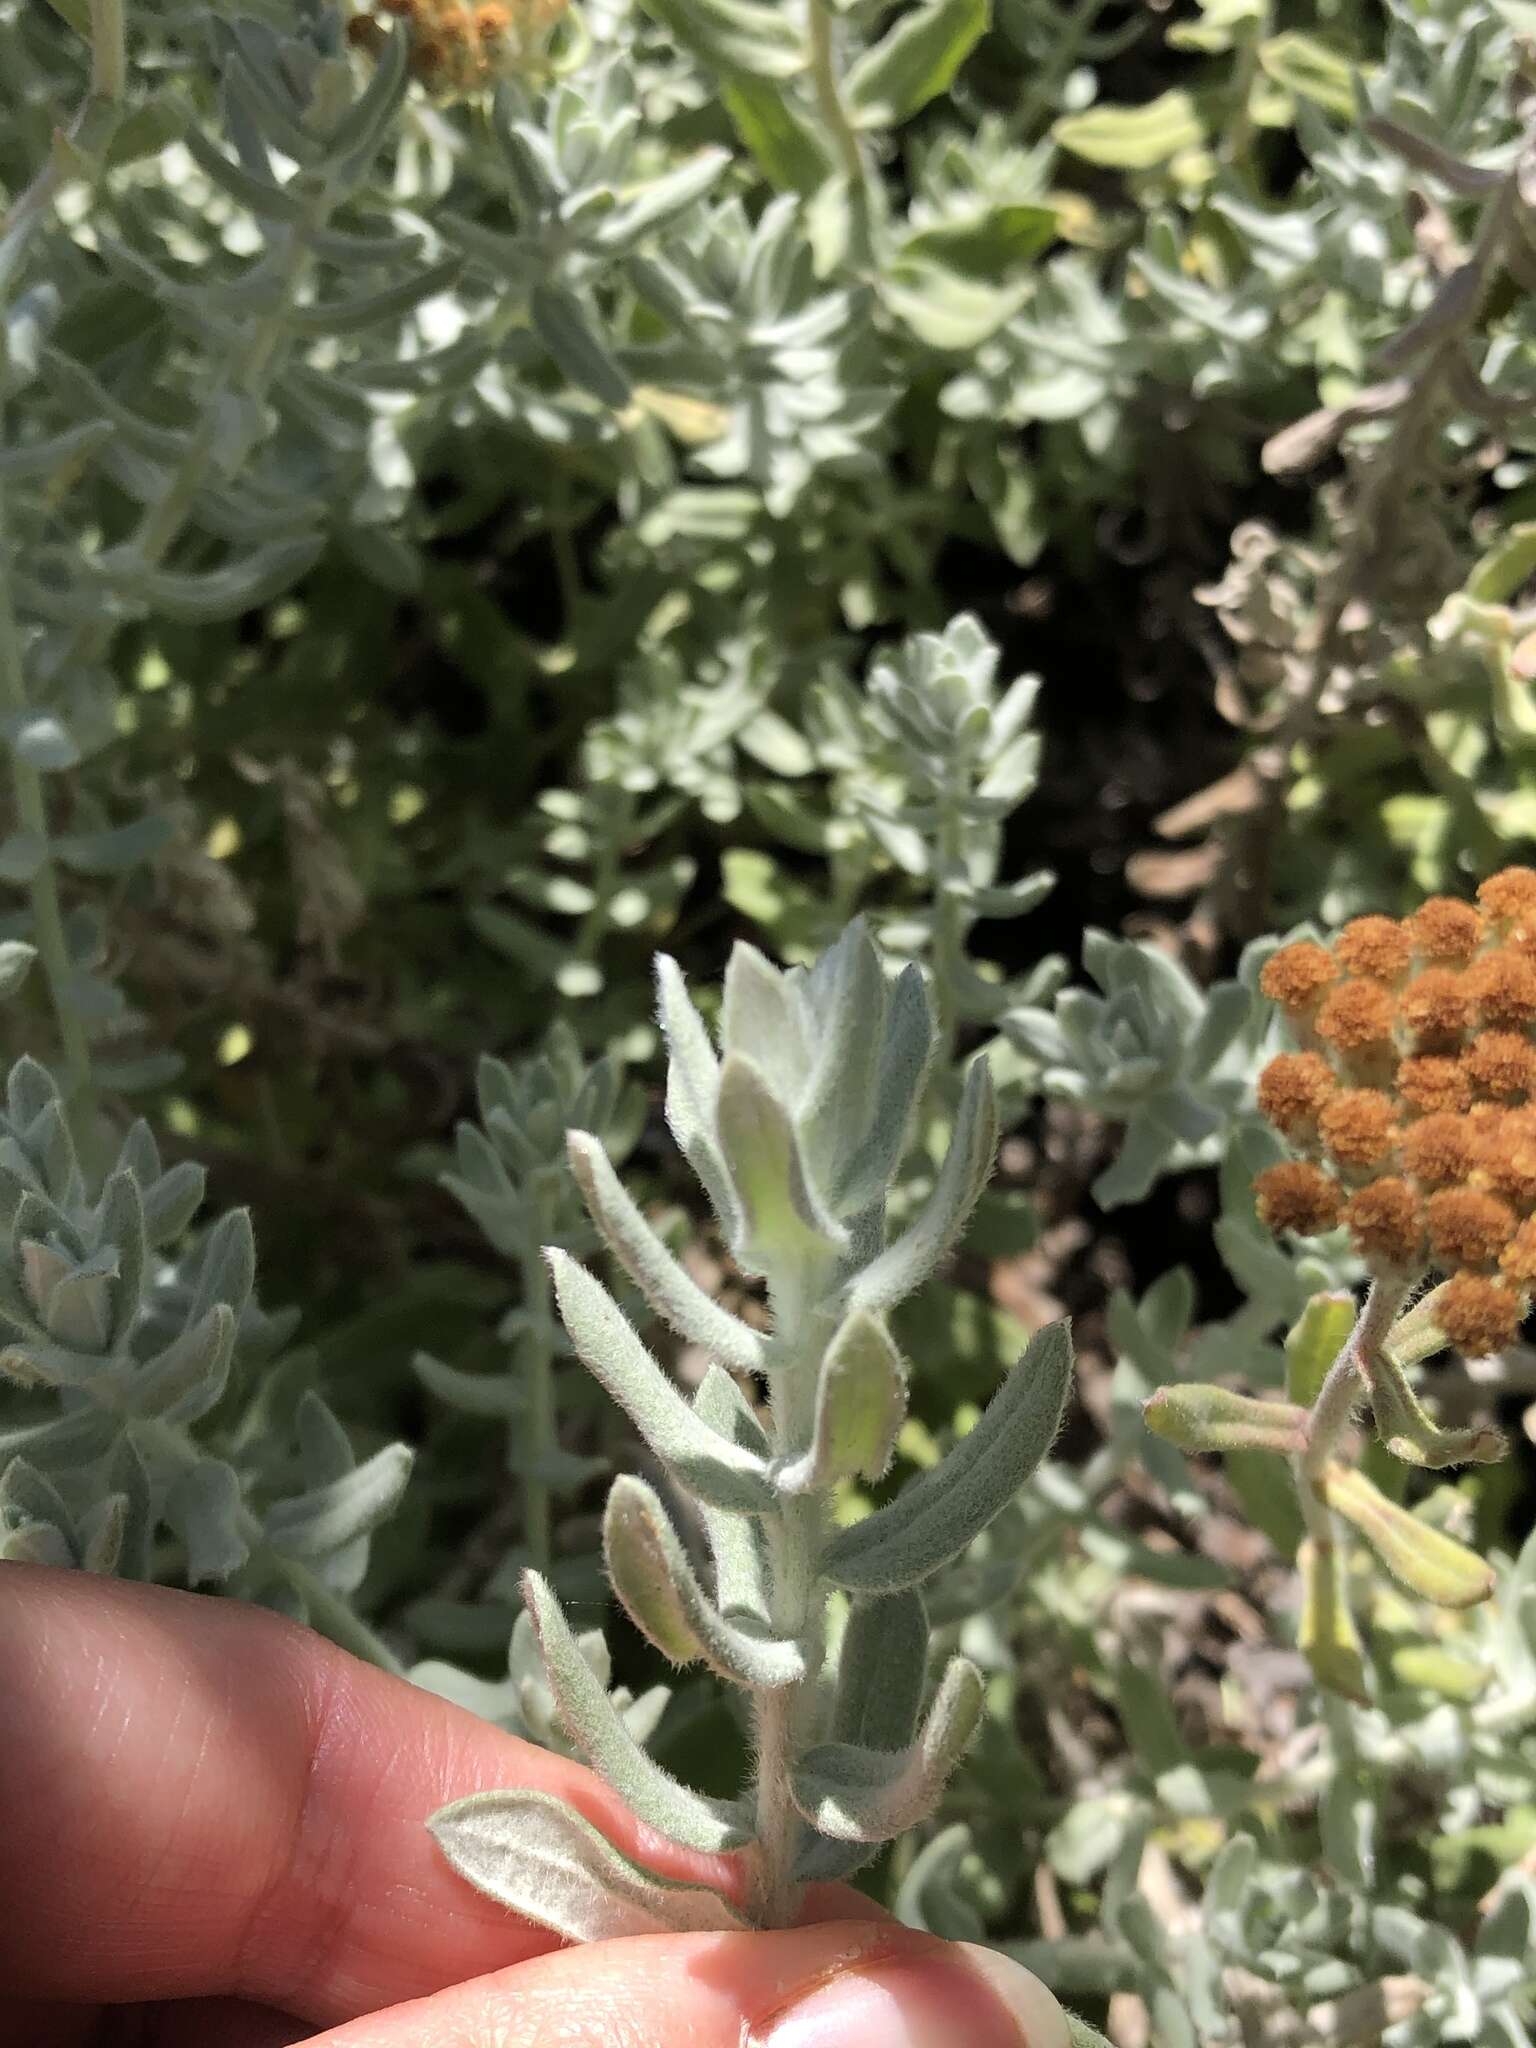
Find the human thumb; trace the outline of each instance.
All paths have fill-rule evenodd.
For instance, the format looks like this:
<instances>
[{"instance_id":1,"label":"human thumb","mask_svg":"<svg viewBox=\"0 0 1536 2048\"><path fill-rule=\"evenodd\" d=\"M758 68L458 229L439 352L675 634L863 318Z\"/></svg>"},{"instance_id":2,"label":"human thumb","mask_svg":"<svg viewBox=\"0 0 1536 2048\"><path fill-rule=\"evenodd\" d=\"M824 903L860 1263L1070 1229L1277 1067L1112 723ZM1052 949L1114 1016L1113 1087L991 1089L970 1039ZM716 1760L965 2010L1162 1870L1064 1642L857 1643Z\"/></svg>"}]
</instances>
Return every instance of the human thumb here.
<instances>
[{"instance_id":1,"label":"human thumb","mask_svg":"<svg viewBox=\"0 0 1536 2048\"><path fill-rule=\"evenodd\" d=\"M561 1950L315 2036L306 2048L551 2048L757 2048L1069 2048L1065 2012L1041 1982L1009 1959L984 1948L944 1941L891 1923L834 1922L779 1932L641 1936Z\"/></svg>"}]
</instances>

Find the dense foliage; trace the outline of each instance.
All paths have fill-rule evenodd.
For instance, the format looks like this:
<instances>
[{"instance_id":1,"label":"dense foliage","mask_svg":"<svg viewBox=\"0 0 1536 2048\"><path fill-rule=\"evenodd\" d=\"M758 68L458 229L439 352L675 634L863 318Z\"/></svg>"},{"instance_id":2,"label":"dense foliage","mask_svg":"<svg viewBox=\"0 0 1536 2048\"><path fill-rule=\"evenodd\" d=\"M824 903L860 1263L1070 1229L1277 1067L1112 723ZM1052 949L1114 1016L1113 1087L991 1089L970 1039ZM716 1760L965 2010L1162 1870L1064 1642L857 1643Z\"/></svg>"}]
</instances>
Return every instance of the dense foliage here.
<instances>
[{"instance_id":1,"label":"dense foliage","mask_svg":"<svg viewBox=\"0 0 1536 2048\"><path fill-rule=\"evenodd\" d=\"M1536 993L1523 939L1536 820L1536 16L1518 0L1180 0L585 0L242 0L0 0L0 888L0 1009L10 1070L0 1129L0 1553L266 1602L532 1739L586 1753L681 1839L766 1844L759 1917L781 1917L801 1876L849 1869L919 1925L1009 1946L1123 2045L1466 2042L1516 2048L1536 2033L1536 1574L1526 1444ZM643 1880L544 1811L511 1818L559 1877L567 1932L598 1932L575 1863L653 1913ZM868 1704L860 1638L878 1625L945 1659L937 1697ZM447 1853L497 1870L507 1813L481 1810Z\"/></svg>"}]
</instances>

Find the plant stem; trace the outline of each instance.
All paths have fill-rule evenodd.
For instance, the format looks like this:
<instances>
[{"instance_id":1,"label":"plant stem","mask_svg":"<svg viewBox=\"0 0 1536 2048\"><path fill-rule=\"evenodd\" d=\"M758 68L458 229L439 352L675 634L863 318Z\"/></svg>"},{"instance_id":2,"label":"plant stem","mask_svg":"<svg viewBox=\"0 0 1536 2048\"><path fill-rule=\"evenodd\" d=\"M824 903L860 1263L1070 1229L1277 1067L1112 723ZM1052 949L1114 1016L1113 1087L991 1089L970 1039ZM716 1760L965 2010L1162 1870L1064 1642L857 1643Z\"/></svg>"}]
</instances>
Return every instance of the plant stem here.
<instances>
[{"instance_id":1,"label":"plant stem","mask_svg":"<svg viewBox=\"0 0 1536 2048\"><path fill-rule=\"evenodd\" d=\"M855 193L863 187L864 165L858 137L843 101L834 57L832 16L826 0L809 0L810 74L819 110Z\"/></svg>"},{"instance_id":2,"label":"plant stem","mask_svg":"<svg viewBox=\"0 0 1536 2048\"><path fill-rule=\"evenodd\" d=\"M28 702L22 652L10 584L13 543L8 526L4 487L0 484L0 710L12 728L13 744L8 748L14 809L19 831L39 841L45 850L28 885L33 935L43 967L63 1055L65 1088L77 1137L86 1139L93 1125L95 1106L89 1051L84 1029L70 995L71 968L58 888L56 867L49 850L46 808L40 774L14 745L14 733L26 711Z\"/></svg>"},{"instance_id":3,"label":"plant stem","mask_svg":"<svg viewBox=\"0 0 1536 2048\"><path fill-rule=\"evenodd\" d=\"M525 1323L512 1355L512 1369L518 1373L523 1399L521 1412L510 1426L509 1452L520 1482L523 1539L528 1561L543 1574L549 1571L553 1550L551 1485L541 1474L557 1444L553 1358L555 1328L549 1271L542 1252L544 1233L536 1216L518 1252Z\"/></svg>"},{"instance_id":4,"label":"plant stem","mask_svg":"<svg viewBox=\"0 0 1536 2048\"><path fill-rule=\"evenodd\" d=\"M394 1676L403 1676L404 1667L380 1636L341 1597L333 1592L304 1564L260 1541L253 1543L253 1556L280 1574L304 1602L311 1627L353 1655Z\"/></svg>"},{"instance_id":5,"label":"plant stem","mask_svg":"<svg viewBox=\"0 0 1536 2048\"><path fill-rule=\"evenodd\" d=\"M807 1672L798 1682L754 1697L757 1767L754 1792L758 1857L754 1916L761 1927L785 1927L794 1923L802 1888L794 1869L805 1829L790 1792L796 1760L813 1739L807 1730L817 1699L827 1594L816 1569L825 1538L826 1499L814 1490L799 1498L783 1499L767 1526L772 1576L770 1619L776 1634L799 1641L806 1650ZM826 1275L807 1270L798 1277L793 1300L775 1299L776 1348L782 1345L783 1363L772 1376L771 1419L775 1455L780 1458L802 1455L811 1439L825 1318L818 1312Z\"/></svg>"},{"instance_id":6,"label":"plant stem","mask_svg":"<svg viewBox=\"0 0 1536 2048\"><path fill-rule=\"evenodd\" d=\"M1309 1415L1300 1466L1308 1490L1315 1492L1351 1421L1356 1405L1370 1389L1374 1360L1388 1336L1409 1289L1407 1284L1374 1280L1348 1339L1331 1365Z\"/></svg>"}]
</instances>

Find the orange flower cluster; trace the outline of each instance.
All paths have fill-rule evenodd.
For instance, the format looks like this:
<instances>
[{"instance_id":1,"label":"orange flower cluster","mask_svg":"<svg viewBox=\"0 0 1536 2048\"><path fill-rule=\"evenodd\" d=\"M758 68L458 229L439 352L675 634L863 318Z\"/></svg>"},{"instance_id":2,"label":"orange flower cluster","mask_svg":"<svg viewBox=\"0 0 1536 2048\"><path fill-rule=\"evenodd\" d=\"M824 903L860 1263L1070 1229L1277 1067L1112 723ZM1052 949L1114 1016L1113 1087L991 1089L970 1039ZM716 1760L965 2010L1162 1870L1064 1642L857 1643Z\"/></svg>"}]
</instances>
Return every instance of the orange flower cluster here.
<instances>
[{"instance_id":1,"label":"orange flower cluster","mask_svg":"<svg viewBox=\"0 0 1536 2048\"><path fill-rule=\"evenodd\" d=\"M376 0L377 13L357 13L348 22L348 35L355 45L375 54L386 33L379 14L407 20L411 34L410 67L413 75L440 98L463 98L493 85L497 79L528 68L542 54L553 26L567 8L570 0L477 0L477 4L464 4L464 0Z\"/></svg>"},{"instance_id":2,"label":"orange flower cluster","mask_svg":"<svg viewBox=\"0 0 1536 2048\"><path fill-rule=\"evenodd\" d=\"M1258 1176L1258 1211L1271 1228L1311 1235L1344 1224L1366 1263L1383 1275L1416 1280L1433 1266L1448 1276L1436 1319L1453 1341L1471 1352L1488 1352L1513 1339L1536 1291L1536 869L1511 866L1481 884L1476 905L1449 898L1430 899L1405 921L1367 915L1347 924L1330 945L1302 941L1280 949L1262 971L1261 990L1282 1009L1301 1049L1273 1058L1258 1081L1259 1108L1299 1155Z\"/></svg>"}]
</instances>

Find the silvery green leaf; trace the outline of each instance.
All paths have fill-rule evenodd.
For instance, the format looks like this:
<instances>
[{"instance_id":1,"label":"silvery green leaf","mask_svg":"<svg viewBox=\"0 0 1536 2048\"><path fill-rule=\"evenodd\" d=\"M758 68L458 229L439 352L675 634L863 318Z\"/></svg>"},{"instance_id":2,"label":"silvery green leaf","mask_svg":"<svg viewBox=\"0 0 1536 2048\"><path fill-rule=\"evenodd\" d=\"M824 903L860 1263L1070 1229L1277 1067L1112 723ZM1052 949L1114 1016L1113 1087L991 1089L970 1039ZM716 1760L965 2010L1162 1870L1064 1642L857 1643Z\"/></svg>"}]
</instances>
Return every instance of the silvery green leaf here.
<instances>
[{"instance_id":1,"label":"silvery green leaf","mask_svg":"<svg viewBox=\"0 0 1536 2048\"><path fill-rule=\"evenodd\" d=\"M131 1506L125 1495L109 1493L94 1503L81 1518L79 1533L81 1564L85 1570L104 1575L115 1574L122 1555Z\"/></svg>"},{"instance_id":2,"label":"silvery green leaf","mask_svg":"<svg viewBox=\"0 0 1536 2048\"><path fill-rule=\"evenodd\" d=\"M777 1473L778 1484L788 1493L827 1492L843 1480L861 1477L877 1481L888 1467L906 1410L906 1379L901 1356L883 1323L876 1317L857 1310L844 1320L825 1353L818 1378L812 1442L805 1452Z\"/></svg>"},{"instance_id":3,"label":"silvery green leaf","mask_svg":"<svg viewBox=\"0 0 1536 2048\"><path fill-rule=\"evenodd\" d=\"M716 1134L716 1110L719 1087L719 1064L702 1020L688 996L680 968L664 954L656 962L660 1019L667 1049L666 1119L676 1142L705 1189L727 1236L735 1236L738 1226L736 1204Z\"/></svg>"},{"instance_id":4,"label":"silvery green leaf","mask_svg":"<svg viewBox=\"0 0 1536 2048\"><path fill-rule=\"evenodd\" d=\"M176 571L150 567L129 548L96 557L95 569L109 587L134 604L181 623L198 624L234 618L271 600L296 582L315 561L324 543L317 538L275 542L209 571ZM84 856L64 855L75 865L82 865Z\"/></svg>"},{"instance_id":5,"label":"silvery green leaf","mask_svg":"<svg viewBox=\"0 0 1536 2048\"><path fill-rule=\"evenodd\" d=\"M658 1496L639 1478L621 1474L610 1489L603 1522L604 1555L613 1588L638 1628L674 1663L682 1665L701 1660L729 1681L758 1694L795 1683L806 1676L805 1656L797 1643L755 1631L725 1617L703 1592Z\"/></svg>"},{"instance_id":6,"label":"silvery green leaf","mask_svg":"<svg viewBox=\"0 0 1536 2048\"><path fill-rule=\"evenodd\" d=\"M641 1820L682 1845L713 1853L739 1847L749 1836L738 1808L691 1791L655 1762L636 1744L599 1678L594 1674L546 1580L531 1570L523 1576L524 1599L536 1631L545 1671L564 1725L591 1764Z\"/></svg>"},{"instance_id":7,"label":"silvery green leaf","mask_svg":"<svg viewBox=\"0 0 1536 2048\"><path fill-rule=\"evenodd\" d=\"M853 1600L838 1651L836 1692L831 1734L835 1741L881 1751L899 1751L912 1741L924 1692L929 1648L929 1625L923 1597L915 1588Z\"/></svg>"},{"instance_id":8,"label":"silvery green leaf","mask_svg":"<svg viewBox=\"0 0 1536 2048\"><path fill-rule=\"evenodd\" d=\"M225 1579L245 1562L250 1550L241 1526L242 1497L239 1477L230 1465L216 1458L204 1456L174 1478L165 1495L164 1517L186 1547L188 1578L194 1586L206 1581Z\"/></svg>"},{"instance_id":9,"label":"silvery green leaf","mask_svg":"<svg viewBox=\"0 0 1536 2048\"><path fill-rule=\"evenodd\" d=\"M761 1274L791 1268L803 1261L824 1261L843 1247L846 1234L822 1204L810 1176L793 1119L783 1103L773 1093L762 1071L742 1054L730 1052L721 1069L716 1111L718 1140L739 1206L741 1224L731 1248L745 1271Z\"/></svg>"},{"instance_id":10,"label":"silvery green leaf","mask_svg":"<svg viewBox=\"0 0 1536 2048\"><path fill-rule=\"evenodd\" d=\"M746 1616L766 1627L770 1609L769 1570L764 1524L756 1518L701 1505L700 1511L715 1568L715 1602L727 1616ZM719 1366L710 1365L695 1395L693 1405L698 1416L720 1435L766 1460L769 1454L768 1439L735 1382Z\"/></svg>"},{"instance_id":11,"label":"silvery green leaf","mask_svg":"<svg viewBox=\"0 0 1536 2048\"><path fill-rule=\"evenodd\" d=\"M852 64L842 86L853 122L860 127L882 128L899 125L951 84L961 64L989 23L989 0L924 0L924 4L901 9L894 18L894 25Z\"/></svg>"},{"instance_id":12,"label":"silvery green leaf","mask_svg":"<svg viewBox=\"0 0 1536 2048\"><path fill-rule=\"evenodd\" d=\"M0 1475L0 1517L12 1517L19 1521L47 1523L67 1532L73 1529L73 1519L65 1502L53 1483L28 1460L20 1455L11 1457Z\"/></svg>"},{"instance_id":13,"label":"silvery green leaf","mask_svg":"<svg viewBox=\"0 0 1536 2048\"><path fill-rule=\"evenodd\" d=\"M886 1004L885 976L865 922L856 919L810 969L806 987L806 1006L815 1024L811 1069L798 1115L804 1142L822 1183L830 1183L840 1165L854 1156L870 1125L879 1074L881 1035L878 1029Z\"/></svg>"},{"instance_id":14,"label":"silvery green leaf","mask_svg":"<svg viewBox=\"0 0 1536 2048\"><path fill-rule=\"evenodd\" d=\"M772 965L757 948L738 940L733 946L724 977L720 1023L722 1049L727 1053L739 1052L754 1062L784 1102L795 1103L802 1089L814 1051L807 1035L808 1018L796 994L793 978Z\"/></svg>"},{"instance_id":15,"label":"silvery green leaf","mask_svg":"<svg viewBox=\"0 0 1536 2048\"><path fill-rule=\"evenodd\" d=\"M849 1158L832 1169L832 1195L842 1213L859 1213L882 1196L899 1169L916 1109L921 1098L934 1045L933 1016L921 970L914 964L906 966L887 990L876 1080L867 1133Z\"/></svg>"},{"instance_id":16,"label":"silvery green leaf","mask_svg":"<svg viewBox=\"0 0 1536 2048\"><path fill-rule=\"evenodd\" d=\"M64 722L52 712L29 712L11 722L7 734L11 746L19 758L43 772L57 772L78 765L82 757Z\"/></svg>"},{"instance_id":17,"label":"silvery green leaf","mask_svg":"<svg viewBox=\"0 0 1536 2048\"><path fill-rule=\"evenodd\" d=\"M0 1524L0 1562L13 1562L67 1569L76 1566L77 1558L67 1535L51 1523L31 1522L7 1530Z\"/></svg>"},{"instance_id":18,"label":"silvery green leaf","mask_svg":"<svg viewBox=\"0 0 1536 2048\"><path fill-rule=\"evenodd\" d=\"M575 292L561 285L545 283L536 286L530 296L529 311L533 326L563 374L605 404L615 409L627 406L633 393L629 378L597 328L594 317Z\"/></svg>"},{"instance_id":19,"label":"silvery green leaf","mask_svg":"<svg viewBox=\"0 0 1536 2048\"><path fill-rule=\"evenodd\" d=\"M8 940L0 943L0 1000L10 997L20 990L37 956L35 948L24 941Z\"/></svg>"},{"instance_id":20,"label":"silvery green leaf","mask_svg":"<svg viewBox=\"0 0 1536 2048\"><path fill-rule=\"evenodd\" d=\"M662 1877L624 1856L582 1816L550 1794L515 1790L474 1794L440 1809L427 1823L448 1861L461 1876L508 1909L574 1943L644 1934L728 1931L746 1924L717 1892Z\"/></svg>"},{"instance_id":21,"label":"silvery green leaf","mask_svg":"<svg viewBox=\"0 0 1536 2048\"><path fill-rule=\"evenodd\" d=\"M850 1283L848 1307L883 1314L924 1282L956 1242L990 1175L997 1143L997 1114L986 1057L980 1055L969 1068L948 1151L930 1196L914 1222Z\"/></svg>"},{"instance_id":22,"label":"silvery green leaf","mask_svg":"<svg viewBox=\"0 0 1536 2048\"><path fill-rule=\"evenodd\" d=\"M416 1351L411 1362L413 1371L429 1391L448 1406L461 1413L482 1417L509 1419L519 1412L523 1404L523 1391L511 1375L504 1371L486 1373L470 1372L450 1366L426 1351Z\"/></svg>"},{"instance_id":23,"label":"silvery green leaf","mask_svg":"<svg viewBox=\"0 0 1536 2048\"><path fill-rule=\"evenodd\" d=\"M777 1498L764 1460L713 1431L668 1380L603 1287L566 1254L552 1247L545 1249L561 1314L578 1356L632 1421L651 1448L695 1496L715 1507L748 1514L769 1512Z\"/></svg>"},{"instance_id":24,"label":"silvery green leaf","mask_svg":"<svg viewBox=\"0 0 1536 2048\"><path fill-rule=\"evenodd\" d=\"M748 1373L762 1370L766 1347L761 1337L704 1292L680 1267L624 1189L599 1140L585 1131L573 1130L566 1135L570 1167L594 1223L619 1262L641 1290L650 1306L675 1330L733 1371Z\"/></svg>"},{"instance_id":25,"label":"silvery green leaf","mask_svg":"<svg viewBox=\"0 0 1536 2048\"><path fill-rule=\"evenodd\" d=\"M135 1371L128 1386L126 1405L135 1415L185 1423L197 1420L217 1403L225 1387L235 1347L235 1317L227 1304L217 1303L202 1317L189 1321L171 1343Z\"/></svg>"},{"instance_id":26,"label":"silvery green leaf","mask_svg":"<svg viewBox=\"0 0 1536 2048\"><path fill-rule=\"evenodd\" d=\"M258 218L294 224L306 219L309 204L301 192L291 191L269 179L255 175L227 156L192 122L180 138L197 165L215 186Z\"/></svg>"},{"instance_id":27,"label":"silvery green leaf","mask_svg":"<svg viewBox=\"0 0 1536 2048\"><path fill-rule=\"evenodd\" d=\"M150 1246L159 1247L176 1240L187 1227L201 1205L205 1193L206 1175L203 1167L191 1162L178 1162L153 1181L141 1184L145 1232Z\"/></svg>"},{"instance_id":28,"label":"silvery green leaf","mask_svg":"<svg viewBox=\"0 0 1536 2048\"><path fill-rule=\"evenodd\" d=\"M870 1843L888 1840L933 1814L948 1780L974 1736L984 1706L985 1688L981 1674L968 1659L957 1657L950 1661L917 1740L906 1751L888 1752L846 1743L822 1744L808 1751L793 1771L792 1788L796 1809L821 1833L835 1839Z\"/></svg>"},{"instance_id":29,"label":"silvery green leaf","mask_svg":"<svg viewBox=\"0 0 1536 2048\"><path fill-rule=\"evenodd\" d=\"M872 1515L835 1535L823 1556L823 1570L834 1583L857 1592L891 1591L920 1582L959 1555L1018 1491L1044 1457L1056 1433L1071 1382L1072 1350L1068 1324L1059 1321L1034 1335L1022 1359L1010 1371L978 1423L945 1458Z\"/></svg>"},{"instance_id":30,"label":"silvery green leaf","mask_svg":"<svg viewBox=\"0 0 1536 2048\"><path fill-rule=\"evenodd\" d=\"M397 1507L409 1477L414 1456L406 1445L392 1443L343 1476L273 1504L265 1516L266 1535L275 1548L299 1559L326 1559L374 1531Z\"/></svg>"},{"instance_id":31,"label":"silvery green leaf","mask_svg":"<svg viewBox=\"0 0 1536 2048\"><path fill-rule=\"evenodd\" d=\"M255 1256L254 1237L248 1211L241 1209L225 1213L209 1232L201 1245L194 1296L188 1311L189 1319L201 1318L218 1302L225 1302L238 1318L250 1300L255 1278Z\"/></svg>"},{"instance_id":32,"label":"silvery green leaf","mask_svg":"<svg viewBox=\"0 0 1536 2048\"><path fill-rule=\"evenodd\" d=\"M113 1247L116 1254L115 1286L111 1296L109 1339L115 1344L123 1344L141 1308L147 1247L142 1200L137 1182L128 1171L118 1170L107 1179L100 1206L101 1230L104 1243Z\"/></svg>"},{"instance_id":33,"label":"silvery green leaf","mask_svg":"<svg viewBox=\"0 0 1536 2048\"><path fill-rule=\"evenodd\" d=\"M408 83L408 33L404 27L394 30L373 53L374 70L366 86L325 138L326 160L343 187L361 178L381 144ZM253 75L263 67L253 61L249 69Z\"/></svg>"}]
</instances>

